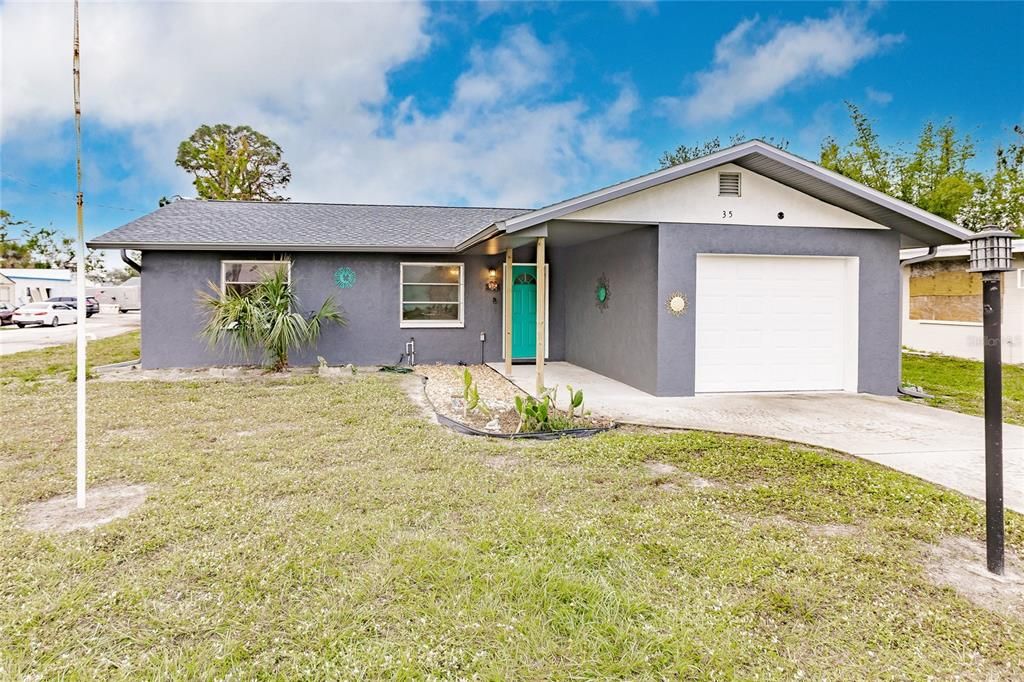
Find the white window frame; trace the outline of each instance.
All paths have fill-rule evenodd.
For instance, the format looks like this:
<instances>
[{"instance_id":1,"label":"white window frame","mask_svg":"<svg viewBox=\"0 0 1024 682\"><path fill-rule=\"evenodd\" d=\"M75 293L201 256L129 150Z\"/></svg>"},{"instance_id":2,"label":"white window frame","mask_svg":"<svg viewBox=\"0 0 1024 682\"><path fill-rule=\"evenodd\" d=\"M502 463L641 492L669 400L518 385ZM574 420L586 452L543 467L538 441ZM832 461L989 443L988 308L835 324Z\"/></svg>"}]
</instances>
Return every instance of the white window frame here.
<instances>
[{"instance_id":1,"label":"white window frame","mask_svg":"<svg viewBox=\"0 0 1024 682\"><path fill-rule=\"evenodd\" d=\"M399 318L400 328L464 328L465 268L465 264L460 262L404 261L399 264L400 285L399 290ZM404 298L404 269L407 266L450 267L459 267L458 320L404 320L404 306L407 302ZM432 286L452 286L452 283L430 283L416 282L415 285ZM421 303L416 301L411 301L407 303ZM442 303L436 301L427 303Z\"/></svg>"},{"instance_id":2,"label":"white window frame","mask_svg":"<svg viewBox=\"0 0 1024 682\"><path fill-rule=\"evenodd\" d=\"M287 283L291 285L291 277L292 263L290 259L221 259L220 289L222 297L226 292L226 266L229 264L264 264L285 265L287 273ZM230 282L233 284L257 284L260 282Z\"/></svg>"}]
</instances>

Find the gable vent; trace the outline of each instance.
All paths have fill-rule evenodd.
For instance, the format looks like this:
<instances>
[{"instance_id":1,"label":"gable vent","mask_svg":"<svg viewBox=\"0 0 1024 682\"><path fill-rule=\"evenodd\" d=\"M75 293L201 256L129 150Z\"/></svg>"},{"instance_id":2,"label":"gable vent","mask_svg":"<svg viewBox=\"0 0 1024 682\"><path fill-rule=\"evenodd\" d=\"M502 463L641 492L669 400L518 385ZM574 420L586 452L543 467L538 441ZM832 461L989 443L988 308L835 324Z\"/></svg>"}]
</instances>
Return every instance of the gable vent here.
<instances>
[{"instance_id":1,"label":"gable vent","mask_svg":"<svg viewBox=\"0 0 1024 682\"><path fill-rule=\"evenodd\" d=\"M719 196L740 196L741 180L741 173L719 173Z\"/></svg>"}]
</instances>

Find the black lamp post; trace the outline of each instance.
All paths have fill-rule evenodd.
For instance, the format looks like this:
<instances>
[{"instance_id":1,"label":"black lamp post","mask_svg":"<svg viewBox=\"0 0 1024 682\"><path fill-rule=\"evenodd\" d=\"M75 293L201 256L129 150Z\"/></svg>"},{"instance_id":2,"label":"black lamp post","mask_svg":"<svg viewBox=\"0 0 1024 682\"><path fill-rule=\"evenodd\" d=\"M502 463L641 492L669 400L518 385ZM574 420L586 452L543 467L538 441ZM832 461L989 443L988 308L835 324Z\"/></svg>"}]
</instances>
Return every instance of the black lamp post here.
<instances>
[{"instance_id":1,"label":"black lamp post","mask_svg":"<svg viewBox=\"0 0 1024 682\"><path fill-rule=\"evenodd\" d=\"M982 273L983 292L985 437L986 469L986 538L988 571L998 575L1004 574L1004 525L1002 441L1001 284L1002 272L1012 270L1012 240L1015 235L996 226L986 226L983 230L967 238L970 245L969 271Z\"/></svg>"}]
</instances>

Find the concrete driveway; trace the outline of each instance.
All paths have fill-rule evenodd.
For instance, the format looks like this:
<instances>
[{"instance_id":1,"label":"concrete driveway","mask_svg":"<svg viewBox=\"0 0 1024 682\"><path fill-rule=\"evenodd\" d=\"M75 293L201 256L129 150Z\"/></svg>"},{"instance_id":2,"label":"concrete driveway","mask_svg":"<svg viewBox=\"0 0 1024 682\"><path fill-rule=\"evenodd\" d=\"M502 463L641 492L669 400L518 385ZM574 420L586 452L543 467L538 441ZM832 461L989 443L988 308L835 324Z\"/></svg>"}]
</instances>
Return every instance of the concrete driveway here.
<instances>
[{"instance_id":1,"label":"concrete driveway","mask_svg":"<svg viewBox=\"0 0 1024 682\"><path fill-rule=\"evenodd\" d=\"M885 397L843 393L775 394L713 394L684 398L658 398L611 379L567 363L547 363L544 382L549 386L573 386L584 390L587 409L619 421L662 427L705 430L775 438L843 451L947 487L979 499L984 499L984 421L980 418ZM1024 514L1024 427L1004 424L1004 497L1006 506ZM533 390L534 366L516 365L512 379L528 392ZM502 372L500 364L491 366Z\"/></svg>"},{"instance_id":2,"label":"concrete driveway","mask_svg":"<svg viewBox=\"0 0 1024 682\"><path fill-rule=\"evenodd\" d=\"M75 341L77 324L63 324L56 328L32 326L19 329L12 325L4 326L0 333L0 355L5 355L30 350L71 343ZM107 312L103 311L86 320L87 339L93 340L113 336L140 328L141 317L138 312L127 313Z\"/></svg>"}]
</instances>

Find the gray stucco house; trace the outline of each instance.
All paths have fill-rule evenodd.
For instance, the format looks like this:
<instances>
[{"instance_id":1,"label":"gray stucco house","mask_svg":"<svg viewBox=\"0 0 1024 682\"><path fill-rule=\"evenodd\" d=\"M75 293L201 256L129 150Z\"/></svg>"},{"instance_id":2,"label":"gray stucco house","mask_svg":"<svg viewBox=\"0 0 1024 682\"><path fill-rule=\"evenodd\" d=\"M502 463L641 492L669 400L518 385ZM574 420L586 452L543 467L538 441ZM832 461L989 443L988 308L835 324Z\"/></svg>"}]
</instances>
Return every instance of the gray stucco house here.
<instances>
[{"instance_id":1,"label":"gray stucco house","mask_svg":"<svg viewBox=\"0 0 1024 682\"><path fill-rule=\"evenodd\" d=\"M203 322L196 295L208 285L243 288L268 268L285 263L301 300L312 306L332 294L344 310L350 324L325 331L317 350L293 357L295 364L315 364L317 354L332 363L392 364L414 337L417 362L534 362L542 385L544 359L568 361L656 395L685 396L696 392L840 390L892 395L900 382L901 249L959 243L967 233L956 225L759 141L750 141L701 158L538 209L189 201L176 202L91 240L93 248L142 250L144 257L142 361L145 368L190 367L232 363L232 358L210 350L198 334Z\"/></svg>"}]
</instances>

